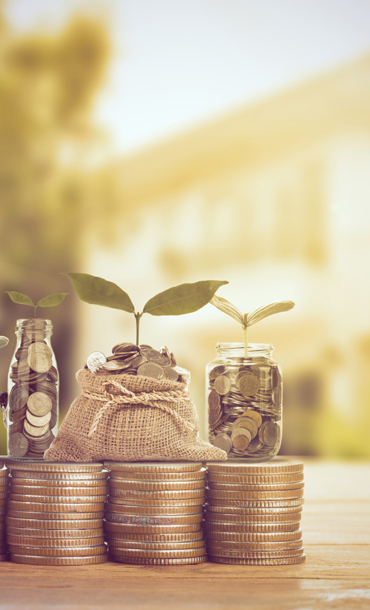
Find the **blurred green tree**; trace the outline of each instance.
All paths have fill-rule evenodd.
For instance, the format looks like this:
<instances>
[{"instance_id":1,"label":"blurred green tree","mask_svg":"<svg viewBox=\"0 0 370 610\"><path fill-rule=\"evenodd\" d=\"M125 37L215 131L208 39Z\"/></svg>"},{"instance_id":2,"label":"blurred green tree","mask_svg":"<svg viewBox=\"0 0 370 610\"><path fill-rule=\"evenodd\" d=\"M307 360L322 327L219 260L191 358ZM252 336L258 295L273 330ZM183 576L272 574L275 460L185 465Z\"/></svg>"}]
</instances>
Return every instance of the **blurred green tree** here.
<instances>
[{"instance_id":1,"label":"blurred green tree","mask_svg":"<svg viewBox=\"0 0 370 610\"><path fill-rule=\"evenodd\" d=\"M111 206L114 198L111 176L103 170L92 170L80 163L65 161L66 151L81 159L80 150L87 150L97 135L91 120L91 112L96 95L104 79L110 55L109 35L104 25L84 16L74 17L61 32L55 35L35 34L15 36L6 24L0 4L0 206L1 213L0 232L0 277L1 333L10 337L12 343L0 352L0 389L4 389L14 341L15 319L30 316L25 307L13 305L3 290L16 290L27 293L37 299L48 293L66 290L66 279L58 272L78 270L81 265L86 237L93 225L96 231L103 230L107 223L107 214L102 205L103 198L109 193ZM72 396L74 375L73 350L76 333L75 298L70 294L63 307L52 313L55 332L53 341L61 376L61 400L62 412L68 408ZM0 450L6 449L0 434Z\"/></svg>"}]
</instances>

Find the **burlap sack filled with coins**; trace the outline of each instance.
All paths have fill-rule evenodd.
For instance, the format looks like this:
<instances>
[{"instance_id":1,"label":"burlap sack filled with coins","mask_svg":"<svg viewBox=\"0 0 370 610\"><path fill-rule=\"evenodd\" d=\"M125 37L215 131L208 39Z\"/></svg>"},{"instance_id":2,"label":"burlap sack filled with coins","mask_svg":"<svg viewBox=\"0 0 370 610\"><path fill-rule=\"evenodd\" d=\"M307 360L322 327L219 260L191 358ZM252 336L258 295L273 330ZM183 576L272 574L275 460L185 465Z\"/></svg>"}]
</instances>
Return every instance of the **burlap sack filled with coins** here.
<instances>
[{"instance_id":1,"label":"burlap sack filled with coins","mask_svg":"<svg viewBox=\"0 0 370 610\"><path fill-rule=\"evenodd\" d=\"M143 376L94 374L83 368L77 373L76 377L83 390L82 395L74 400L52 444L45 454L45 459L53 461L152 461L156 460L175 461L182 460L195 461L226 460L226 453L199 438L199 423L196 408L189 395L187 384L168 380L159 380Z\"/></svg>"}]
</instances>

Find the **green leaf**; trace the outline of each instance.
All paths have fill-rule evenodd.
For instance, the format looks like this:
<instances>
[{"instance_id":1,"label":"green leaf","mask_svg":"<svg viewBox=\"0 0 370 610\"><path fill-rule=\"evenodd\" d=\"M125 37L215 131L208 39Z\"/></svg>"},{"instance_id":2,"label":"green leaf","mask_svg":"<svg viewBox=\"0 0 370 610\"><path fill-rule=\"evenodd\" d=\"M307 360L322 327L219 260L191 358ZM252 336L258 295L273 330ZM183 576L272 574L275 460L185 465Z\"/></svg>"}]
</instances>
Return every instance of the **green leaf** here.
<instances>
[{"instance_id":1,"label":"green leaf","mask_svg":"<svg viewBox=\"0 0 370 610\"><path fill-rule=\"evenodd\" d=\"M68 294L69 293L55 293L57 294L52 294L47 296L43 298L37 303L37 307L50 307L55 306L61 303Z\"/></svg>"},{"instance_id":2,"label":"green leaf","mask_svg":"<svg viewBox=\"0 0 370 610\"><path fill-rule=\"evenodd\" d=\"M194 283L183 284L169 289L155 296L147 302L142 313L148 313L155 316L168 315L180 315L190 313L198 310L210 302L210 301L219 287L229 282L226 281L201 281Z\"/></svg>"},{"instance_id":3,"label":"green leaf","mask_svg":"<svg viewBox=\"0 0 370 610\"><path fill-rule=\"evenodd\" d=\"M88 303L125 311L131 313L135 312L134 306L130 298L127 293L114 283L106 280L102 278L82 273L66 273L65 275L69 278L77 294L81 300Z\"/></svg>"},{"instance_id":4,"label":"green leaf","mask_svg":"<svg viewBox=\"0 0 370 610\"><path fill-rule=\"evenodd\" d=\"M241 324L244 325L243 314L228 300L218 296L214 295L211 300L210 303L220 310L227 314L236 320Z\"/></svg>"},{"instance_id":5,"label":"green leaf","mask_svg":"<svg viewBox=\"0 0 370 610\"><path fill-rule=\"evenodd\" d=\"M256 310L252 313L247 315L247 325L248 327L258 322L268 316L278 313L287 311L291 309L295 306L294 302L290 301L283 301L279 302L276 302L260 308Z\"/></svg>"},{"instance_id":6,"label":"green leaf","mask_svg":"<svg viewBox=\"0 0 370 610\"><path fill-rule=\"evenodd\" d=\"M6 291L6 292L10 297L13 302L18 304L31 306L34 307L34 304L30 297L22 293L17 292L13 291Z\"/></svg>"}]
</instances>

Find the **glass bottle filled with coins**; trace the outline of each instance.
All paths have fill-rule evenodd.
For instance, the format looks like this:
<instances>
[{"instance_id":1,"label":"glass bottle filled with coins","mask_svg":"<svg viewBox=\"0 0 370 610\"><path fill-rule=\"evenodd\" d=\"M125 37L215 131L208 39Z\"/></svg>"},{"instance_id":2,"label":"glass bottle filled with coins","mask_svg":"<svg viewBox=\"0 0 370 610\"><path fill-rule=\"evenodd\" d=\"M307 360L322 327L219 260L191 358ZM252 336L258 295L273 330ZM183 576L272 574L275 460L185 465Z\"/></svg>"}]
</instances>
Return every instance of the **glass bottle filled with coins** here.
<instances>
[{"instance_id":1,"label":"glass bottle filled with coins","mask_svg":"<svg viewBox=\"0 0 370 610\"><path fill-rule=\"evenodd\" d=\"M16 328L17 344L9 372L8 385L8 454L15 458L42 458L55 436L58 425L58 373L55 356L51 345L52 321L38 318L18 320Z\"/></svg>"},{"instance_id":2,"label":"glass bottle filled with coins","mask_svg":"<svg viewBox=\"0 0 370 610\"><path fill-rule=\"evenodd\" d=\"M229 458L258 462L271 460L278 452L281 444L282 430L282 377L280 368L272 358L273 345L269 344L250 343L246 355L244 343L220 343L216 346L218 357L206 366L206 402L208 414L208 428L209 442L225 451Z\"/></svg>"}]
</instances>

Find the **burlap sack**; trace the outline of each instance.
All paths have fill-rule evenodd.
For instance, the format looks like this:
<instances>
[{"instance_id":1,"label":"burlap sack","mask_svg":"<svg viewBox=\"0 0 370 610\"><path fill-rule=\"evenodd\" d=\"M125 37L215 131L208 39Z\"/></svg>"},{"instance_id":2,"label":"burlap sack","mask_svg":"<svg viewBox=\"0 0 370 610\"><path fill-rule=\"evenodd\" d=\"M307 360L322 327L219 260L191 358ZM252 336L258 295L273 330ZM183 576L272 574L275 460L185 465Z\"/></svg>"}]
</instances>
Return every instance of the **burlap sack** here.
<instances>
[{"instance_id":1,"label":"burlap sack","mask_svg":"<svg viewBox=\"0 0 370 610\"><path fill-rule=\"evenodd\" d=\"M195 461L222 460L226 459L226 452L200 439L198 435L199 427L198 416L195 405L190 398L186 384L167 380L157 380L141 376L119 375L96 375L84 369L77 372L76 378L83 390L82 395L74 400L52 444L45 454L45 459L53 461L100 461L104 460L123 461L175 461L182 460Z\"/></svg>"}]
</instances>

